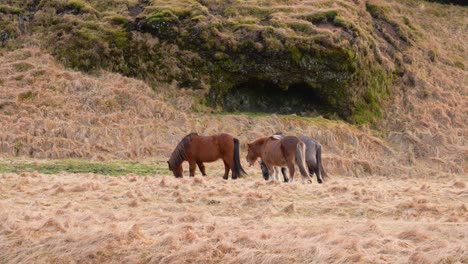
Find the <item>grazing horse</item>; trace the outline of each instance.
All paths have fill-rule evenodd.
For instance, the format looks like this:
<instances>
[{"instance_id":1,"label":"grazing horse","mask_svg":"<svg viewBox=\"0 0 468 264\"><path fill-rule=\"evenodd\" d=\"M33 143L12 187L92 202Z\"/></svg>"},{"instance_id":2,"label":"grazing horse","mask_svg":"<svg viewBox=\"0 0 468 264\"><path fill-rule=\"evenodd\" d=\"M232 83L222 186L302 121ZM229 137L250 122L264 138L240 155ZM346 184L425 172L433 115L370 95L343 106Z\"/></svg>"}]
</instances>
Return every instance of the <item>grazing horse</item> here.
<instances>
[{"instance_id":1,"label":"grazing horse","mask_svg":"<svg viewBox=\"0 0 468 264\"><path fill-rule=\"evenodd\" d=\"M306 163L310 177L312 178L314 173L316 174L317 180L320 185L324 180L324 179L328 178L328 174L324 171L323 164L321 160L321 148L322 148L321 144L312 138L307 136L298 136L299 139L305 143L306 147ZM262 160L260 163L263 176L265 180L269 180L269 173L265 164ZM288 182L287 171L285 167L281 167L281 171L285 182ZM277 136L282 136L281 133L276 133L274 138L280 138Z\"/></svg>"},{"instance_id":2,"label":"grazing horse","mask_svg":"<svg viewBox=\"0 0 468 264\"><path fill-rule=\"evenodd\" d=\"M264 137L256 140L248 144L248 153L246 158L251 167L259 157L260 157L268 169L268 171L274 178L278 179L277 170L275 167L283 167L287 166L290 172L292 181L294 178L296 164L299 168L303 181L306 180L311 181L306 169L305 158L305 144L298 138L294 136L289 136L283 137L276 135L271 137Z\"/></svg>"},{"instance_id":3,"label":"grazing horse","mask_svg":"<svg viewBox=\"0 0 468 264\"><path fill-rule=\"evenodd\" d=\"M203 162L213 162L219 159L223 160L225 168L225 172L223 179L228 179L228 175L230 170L232 171L232 179L236 179L246 173L242 167L240 162L239 145L239 140L228 134L224 133L208 136L201 136L196 133L191 133L183 138L178 144L172 153L168 162L169 170L171 170L176 178L183 177L183 172L182 163L187 160L189 164L190 177L194 177L196 166L197 165L203 176L206 176L205 167Z\"/></svg>"}]
</instances>

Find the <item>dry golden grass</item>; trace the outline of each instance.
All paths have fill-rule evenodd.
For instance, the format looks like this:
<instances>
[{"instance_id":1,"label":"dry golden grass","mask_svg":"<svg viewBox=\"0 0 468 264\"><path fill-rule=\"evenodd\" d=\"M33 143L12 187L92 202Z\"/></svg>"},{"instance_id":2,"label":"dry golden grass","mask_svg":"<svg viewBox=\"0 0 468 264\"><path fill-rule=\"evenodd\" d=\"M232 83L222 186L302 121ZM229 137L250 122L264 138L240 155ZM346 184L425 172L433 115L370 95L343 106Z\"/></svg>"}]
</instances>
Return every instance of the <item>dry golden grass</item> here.
<instances>
[{"instance_id":1,"label":"dry golden grass","mask_svg":"<svg viewBox=\"0 0 468 264\"><path fill-rule=\"evenodd\" d=\"M388 137L389 141L396 144L402 153L410 158L431 160L434 165L445 167L449 164L460 164L460 172L467 172L468 165L466 158L468 154L467 144L468 104L468 93L466 64L468 57L468 36L465 32L468 12L466 8L461 8L456 6L431 3L423 1L391 1L389 6L398 12L393 12L394 19L400 19L409 18L411 25L416 30L416 42L406 53L403 60L407 61L407 66L413 75L413 81L406 80L393 88L394 99L384 119L386 129L392 131ZM402 83L414 83L410 86ZM385 1L375 1L383 4Z\"/></svg>"},{"instance_id":2,"label":"dry golden grass","mask_svg":"<svg viewBox=\"0 0 468 264\"><path fill-rule=\"evenodd\" d=\"M87 76L80 73L65 70L49 56L42 53L37 49L23 49L8 53L2 57L4 64L0 66L1 89L0 100L0 124L3 128L0 132L0 152L12 155L25 155L44 158L86 157L98 159L108 157L130 158L145 155L153 155L165 148L164 142L159 140L162 131L166 132L172 126L176 126L186 118L184 112L177 112L170 106L164 102L143 82L109 73L102 73L99 77Z\"/></svg>"},{"instance_id":3,"label":"dry golden grass","mask_svg":"<svg viewBox=\"0 0 468 264\"><path fill-rule=\"evenodd\" d=\"M335 178L323 184L285 184L261 181L258 168L248 170L252 177L231 181L221 180L222 169L220 164L208 164L208 177L176 179L168 175L149 177L134 176L114 177L89 174L75 174L43 175L35 173L11 174L0 174L0 263L7 263L149 263L373 263L466 263L468 259L466 248L468 223L466 178L414 178L396 179L392 177Z\"/></svg>"}]
</instances>

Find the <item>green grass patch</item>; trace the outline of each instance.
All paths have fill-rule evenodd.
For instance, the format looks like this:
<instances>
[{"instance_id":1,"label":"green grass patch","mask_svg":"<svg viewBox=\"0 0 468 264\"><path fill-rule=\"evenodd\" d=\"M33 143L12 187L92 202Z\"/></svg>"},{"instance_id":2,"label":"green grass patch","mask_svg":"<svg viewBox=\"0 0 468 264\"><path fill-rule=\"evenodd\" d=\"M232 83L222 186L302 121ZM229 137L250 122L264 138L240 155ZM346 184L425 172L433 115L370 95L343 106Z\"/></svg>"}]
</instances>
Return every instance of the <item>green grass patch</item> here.
<instances>
[{"instance_id":1,"label":"green grass patch","mask_svg":"<svg viewBox=\"0 0 468 264\"><path fill-rule=\"evenodd\" d=\"M34 68L34 65L24 62L21 62L17 63L13 65L16 70L20 72L25 72L30 70Z\"/></svg>"},{"instance_id":2,"label":"green grass patch","mask_svg":"<svg viewBox=\"0 0 468 264\"><path fill-rule=\"evenodd\" d=\"M326 124L335 123L341 123L345 121L339 120L332 120L325 118L321 116L312 117L308 116L301 116L294 114L277 114L261 112L220 112L218 113L214 113L211 115L216 116L226 116L228 115L243 116L255 118L267 117L271 117L273 115L278 117L282 119L296 120L305 121L311 123L317 124L321 124L328 123Z\"/></svg>"},{"instance_id":3,"label":"green grass patch","mask_svg":"<svg viewBox=\"0 0 468 264\"><path fill-rule=\"evenodd\" d=\"M376 18L383 17L385 16L385 13L386 11L384 7L370 3L371 2L366 2L366 9L372 16Z\"/></svg>"},{"instance_id":4,"label":"green grass patch","mask_svg":"<svg viewBox=\"0 0 468 264\"><path fill-rule=\"evenodd\" d=\"M321 12L320 12L304 16L304 19L308 20L310 22L315 24L318 23L323 23L328 21L329 22L333 21L338 14L338 12L334 10L329 10L331 11Z\"/></svg>"},{"instance_id":5,"label":"green grass patch","mask_svg":"<svg viewBox=\"0 0 468 264\"><path fill-rule=\"evenodd\" d=\"M272 115L272 113L256 112L219 112L211 114L215 116L231 115L235 115L251 117L267 117Z\"/></svg>"},{"instance_id":6,"label":"green grass patch","mask_svg":"<svg viewBox=\"0 0 468 264\"><path fill-rule=\"evenodd\" d=\"M116 14L109 16L104 19L108 20L111 24L116 25L126 25L131 22L130 21L127 17L117 14Z\"/></svg>"},{"instance_id":7,"label":"green grass patch","mask_svg":"<svg viewBox=\"0 0 468 264\"><path fill-rule=\"evenodd\" d=\"M460 61L456 61L455 63L454 61L454 65L457 69L458 68L462 70L465 70L465 65Z\"/></svg>"},{"instance_id":8,"label":"green grass patch","mask_svg":"<svg viewBox=\"0 0 468 264\"><path fill-rule=\"evenodd\" d=\"M36 96L35 95L32 91L28 91L26 92L25 92L18 94L18 99L22 101L32 99Z\"/></svg>"},{"instance_id":9,"label":"green grass patch","mask_svg":"<svg viewBox=\"0 0 468 264\"><path fill-rule=\"evenodd\" d=\"M55 160L53 161L39 161L35 162L27 161L0 161L0 173L12 173L35 172L46 174L57 174L61 172L74 173L92 173L104 175L119 176L125 175L132 173L137 175L148 176L162 174L170 175L172 173L163 164L149 165L136 162L123 161L101 162L94 162L82 160Z\"/></svg>"}]
</instances>

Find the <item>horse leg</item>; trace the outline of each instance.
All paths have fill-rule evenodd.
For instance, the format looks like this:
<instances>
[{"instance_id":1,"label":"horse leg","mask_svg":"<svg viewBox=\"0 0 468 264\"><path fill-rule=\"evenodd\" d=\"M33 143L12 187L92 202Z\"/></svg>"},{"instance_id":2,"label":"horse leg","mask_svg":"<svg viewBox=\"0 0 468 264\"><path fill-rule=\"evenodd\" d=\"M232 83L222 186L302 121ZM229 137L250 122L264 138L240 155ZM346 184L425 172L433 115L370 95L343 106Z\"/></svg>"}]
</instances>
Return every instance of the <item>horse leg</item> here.
<instances>
[{"instance_id":1,"label":"horse leg","mask_svg":"<svg viewBox=\"0 0 468 264\"><path fill-rule=\"evenodd\" d=\"M315 168L315 172L317 179L318 183L321 184L323 183L323 180L320 169L318 165L316 165Z\"/></svg>"},{"instance_id":2,"label":"horse leg","mask_svg":"<svg viewBox=\"0 0 468 264\"><path fill-rule=\"evenodd\" d=\"M190 177L194 177L195 176L196 162L194 161L189 161L189 167Z\"/></svg>"},{"instance_id":3,"label":"horse leg","mask_svg":"<svg viewBox=\"0 0 468 264\"><path fill-rule=\"evenodd\" d=\"M270 165L266 165L268 172L269 176L269 180L272 181L276 179L276 171L275 167Z\"/></svg>"},{"instance_id":4,"label":"horse leg","mask_svg":"<svg viewBox=\"0 0 468 264\"><path fill-rule=\"evenodd\" d=\"M289 172L291 180L289 181L293 182L294 181L295 171L295 166L294 162L290 160L287 165Z\"/></svg>"},{"instance_id":5,"label":"horse leg","mask_svg":"<svg viewBox=\"0 0 468 264\"><path fill-rule=\"evenodd\" d=\"M279 169L276 165L274 168L274 180L280 181L279 180L279 170L278 172Z\"/></svg>"},{"instance_id":6,"label":"horse leg","mask_svg":"<svg viewBox=\"0 0 468 264\"><path fill-rule=\"evenodd\" d=\"M206 176L206 173L204 164L201 162L197 162L198 167L200 171L202 174L202 176Z\"/></svg>"},{"instance_id":7,"label":"horse leg","mask_svg":"<svg viewBox=\"0 0 468 264\"><path fill-rule=\"evenodd\" d=\"M224 160L223 161L225 168L225 173L223 177L223 179L228 180L229 170L230 172L230 167L228 163Z\"/></svg>"},{"instance_id":8,"label":"horse leg","mask_svg":"<svg viewBox=\"0 0 468 264\"><path fill-rule=\"evenodd\" d=\"M324 181L323 180L321 176L320 169L316 161L315 160L311 160L307 162L307 164L310 180L314 179L313 178L314 172L317 178L318 183L320 184Z\"/></svg>"},{"instance_id":9,"label":"horse leg","mask_svg":"<svg viewBox=\"0 0 468 264\"><path fill-rule=\"evenodd\" d=\"M232 156L230 157L229 157L224 161L225 165L225 169L226 177L228 177L229 171L230 170L232 174L231 177L233 179L237 179L239 175L236 175L234 167L234 161Z\"/></svg>"},{"instance_id":10,"label":"horse leg","mask_svg":"<svg viewBox=\"0 0 468 264\"><path fill-rule=\"evenodd\" d=\"M314 179L313 178L315 172L315 169L314 168L309 166L308 168L308 172L310 179Z\"/></svg>"},{"instance_id":11,"label":"horse leg","mask_svg":"<svg viewBox=\"0 0 468 264\"><path fill-rule=\"evenodd\" d=\"M284 182L289 182L289 178L287 174L287 169L285 167L281 167L281 172L283 176L284 180Z\"/></svg>"}]
</instances>

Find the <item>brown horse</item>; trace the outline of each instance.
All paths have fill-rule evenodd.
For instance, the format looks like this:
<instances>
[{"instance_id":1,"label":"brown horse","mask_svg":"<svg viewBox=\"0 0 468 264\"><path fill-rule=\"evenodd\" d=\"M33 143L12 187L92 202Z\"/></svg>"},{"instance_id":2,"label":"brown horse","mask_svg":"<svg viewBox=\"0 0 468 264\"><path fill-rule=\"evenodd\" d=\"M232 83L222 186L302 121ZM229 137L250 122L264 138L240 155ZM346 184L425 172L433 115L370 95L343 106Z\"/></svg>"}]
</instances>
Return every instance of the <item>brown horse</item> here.
<instances>
[{"instance_id":1,"label":"brown horse","mask_svg":"<svg viewBox=\"0 0 468 264\"><path fill-rule=\"evenodd\" d=\"M321 184L324 179L328 178L328 174L325 172L321 158L322 146L319 142L312 138L308 136L303 135L297 137L306 144L306 163L310 177L313 178L313 174L316 173L318 183ZM265 180L269 180L269 175L268 170L264 162L260 162L262 173ZM287 170L283 167L281 171L285 182L288 182ZM279 133L275 133L278 139L284 136L281 132L277 132Z\"/></svg>"},{"instance_id":2,"label":"brown horse","mask_svg":"<svg viewBox=\"0 0 468 264\"><path fill-rule=\"evenodd\" d=\"M255 163L258 158L262 159L268 169L270 175L272 175L274 179L278 179L277 171L277 167L283 167L287 166L289 170L291 178L291 182L294 178L295 170L295 165L297 165L304 180L311 182L311 179L306 169L305 156L305 144L295 136L280 137L275 135L271 137L264 137L256 140L248 144L248 153L246 158L251 167Z\"/></svg>"},{"instance_id":3,"label":"brown horse","mask_svg":"<svg viewBox=\"0 0 468 264\"><path fill-rule=\"evenodd\" d=\"M236 179L246 174L240 163L239 150L239 140L228 134L224 133L218 134L211 136L201 136L196 133L191 133L183 138L178 144L172 153L168 163L169 168L173 173L176 178L183 177L183 171L182 164L185 160L189 162L189 169L191 178L195 175L196 164L204 177L206 176L205 167L203 162L213 162L219 159L223 160L225 167L224 179L228 179L228 175L230 170L232 171L232 179Z\"/></svg>"}]
</instances>

